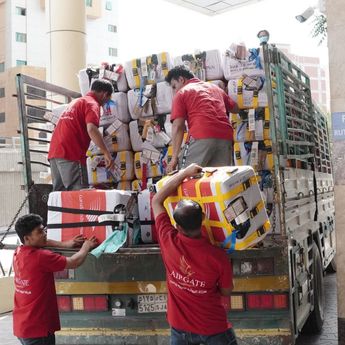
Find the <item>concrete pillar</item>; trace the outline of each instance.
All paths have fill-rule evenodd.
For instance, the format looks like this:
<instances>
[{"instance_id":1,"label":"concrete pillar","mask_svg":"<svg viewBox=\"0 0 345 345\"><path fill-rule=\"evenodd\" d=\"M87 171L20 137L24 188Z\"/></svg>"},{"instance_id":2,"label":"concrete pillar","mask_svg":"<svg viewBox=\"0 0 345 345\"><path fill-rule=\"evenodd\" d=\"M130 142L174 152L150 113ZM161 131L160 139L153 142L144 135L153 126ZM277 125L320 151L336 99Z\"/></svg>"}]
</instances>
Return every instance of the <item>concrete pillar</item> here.
<instances>
[{"instance_id":1,"label":"concrete pillar","mask_svg":"<svg viewBox=\"0 0 345 345\"><path fill-rule=\"evenodd\" d=\"M86 63L86 17L85 0L45 0L46 15L48 27L47 32L48 38L49 52L47 68L47 81L67 88L75 91L79 91L78 80L76 76L79 70L85 67Z\"/></svg>"},{"instance_id":2,"label":"concrete pillar","mask_svg":"<svg viewBox=\"0 0 345 345\"><path fill-rule=\"evenodd\" d=\"M333 129L333 138L334 142L333 149L333 158L335 182L336 220L337 252L336 258L338 271L337 276L338 306L338 329L339 345L345 344L345 246L345 216L344 212L345 206L345 115L345 76L345 56L343 52L343 43L345 40L345 7L344 0L327 0L326 5L326 10L328 29L328 37L329 57L331 100L331 106Z\"/></svg>"}]
</instances>

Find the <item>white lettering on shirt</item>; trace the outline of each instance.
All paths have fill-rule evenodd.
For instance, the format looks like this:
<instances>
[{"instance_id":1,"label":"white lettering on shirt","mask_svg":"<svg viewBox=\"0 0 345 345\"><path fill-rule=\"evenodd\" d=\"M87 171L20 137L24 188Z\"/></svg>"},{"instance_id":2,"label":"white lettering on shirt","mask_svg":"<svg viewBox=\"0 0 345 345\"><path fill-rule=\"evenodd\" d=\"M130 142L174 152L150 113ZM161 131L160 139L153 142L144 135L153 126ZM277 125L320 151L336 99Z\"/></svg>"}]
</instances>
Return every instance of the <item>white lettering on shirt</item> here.
<instances>
[{"instance_id":1,"label":"white lettering on shirt","mask_svg":"<svg viewBox=\"0 0 345 345\"><path fill-rule=\"evenodd\" d=\"M201 281L197 279L192 278L183 275L178 272L173 271L170 273L170 277L169 282L174 285L180 289L182 289L186 290L195 294L202 294L207 293L207 290L198 290L201 288L205 288L206 287L206 283L205 281Z\"/></svg>"}]
</instances>

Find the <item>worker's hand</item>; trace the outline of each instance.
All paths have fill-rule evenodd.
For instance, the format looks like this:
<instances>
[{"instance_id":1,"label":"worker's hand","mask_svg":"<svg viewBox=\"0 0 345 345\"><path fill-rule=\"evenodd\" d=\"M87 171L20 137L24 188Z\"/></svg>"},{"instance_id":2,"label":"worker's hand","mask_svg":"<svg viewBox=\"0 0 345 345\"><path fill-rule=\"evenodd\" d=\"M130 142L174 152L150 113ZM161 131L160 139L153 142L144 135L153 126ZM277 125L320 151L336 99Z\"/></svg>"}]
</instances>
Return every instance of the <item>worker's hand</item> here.
<instances>
[{"instance_id":1,"label":"worker's hand","mask_svg":"<svg viewBox=\"0 0 345 345\"><path fill-rule=\"evenodd\" d=\"M81 235L77 235L72 239L64 242L66 248L76 248L81 247L85 240L85 237Z\"/></svg>"},{"instance_id":2,"label":"worker's hand","mask_svg":"<svg viewBox=\"0 0 345 345\"><path fill-rule=\"evenodd\" d=\"M183 173L186 178L195 176L196 175L201 173L202 171L202 167L194 163L192 163L186 168L182 170Z\"/></svg>"},{"instance_id":3,"label":"worker's hand","mask_svg":"<svg viewBox=\"0 0 345 345\"><path fill-rule=\"evenodd\" d=\"M89 251L97 247L99 243L98 242L97 238L94 236L93 235L90 239L86 239L83 244L83 248L87 249L87 251Z\"/></svg>"},{"instance_id":4,"label":"worker's hand","mask_svg":"<svg viewBox=\"0 0 345 345\"><path fill-rule=\"evenodd\" d=\"M167 164L166 173L168 174L175 170L176 170L178 163L178 159L176 157L172 157L172 158L168 165Z\"/></svg>"},{"instance_id":5,"label":"worker's hand","mask_svg":"<svg viewBox=\"0 0 345 345\"><path fill-rule=\"evenodd\" d=\"M105 164L106 168L110 170L111 169L113 169L114 165L114 161L110 153L111 152L107 152L104 154Z\"/></svg>"}]
</instances>

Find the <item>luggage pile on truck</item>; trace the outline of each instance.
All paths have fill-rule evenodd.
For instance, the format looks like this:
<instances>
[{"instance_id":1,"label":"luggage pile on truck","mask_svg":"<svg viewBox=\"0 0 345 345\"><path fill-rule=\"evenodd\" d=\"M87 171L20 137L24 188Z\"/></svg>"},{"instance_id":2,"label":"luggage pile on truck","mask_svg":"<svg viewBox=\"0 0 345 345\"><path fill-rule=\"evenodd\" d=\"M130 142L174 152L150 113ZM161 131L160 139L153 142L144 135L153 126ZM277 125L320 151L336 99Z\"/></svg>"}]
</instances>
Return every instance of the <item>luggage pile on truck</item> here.
<instances>
[{"instance_id":1,"label":"luggage pile on truck","mask_svg":"<svg viewBox=\"0 0 345 345\"><path fill-rule=\"evenodd\" d=\"M102 107L99 129L109 150L113 155L115 166L112 170L106 169L104 159L98 147L91 142L87 155L87 166L89 185L94 189L77 192L56 192L51 194L49 200L48 226L49 236L60 240L80 232L86 234L99 233L99 240L103 241L109 233L110 226L96 226L97 216L103 212L113 212L107 198L123 199L126 194L118 191L138 192L137 207L131 216L139 218L140 236L134 235L132 245L157 242L153 217L150 204L153 196L152 186L164 176L172 155L170 114L172 105L173 93L165 78L172 67L184 64L201 80L212 82L221 88L244 109L255 109L260 105L253 118L251 110L241 110L240 115L232 114L230 119L235 129L235 148L234 157L235 165L251 165L260 175L259 179L266 181L271 177L265 175L265 171L272 169L272 155L267 124L269 118L266 94L264 90L264 72L261 61L260 49L247 49L244 45L233 45L223 55L217 50L189 53L173 58L170 53L165 52L131 60L122 65L116 64L110 65L106 63L81 70L78 76L82 96L88 92L93 81L102 78L110 80L115 90L109 102ZM204 232L210 241L229 250L250 247L261 241L270 230L271 226L267 219L266 208L270 208L270 198L256 191L257 179L253 171L247 171L243 176L252 175L252 177L239 178L237 184L250 183L245 187L241 188L224 204L223 211L212 221L219 221L218 227ZM44 116L51 122L56 124L60 115L67 105L63 105L55 108ZM236 239L230 235L237 228L237 240L242 240L242 245L235 246ZM226 208L230 214L230 203L234 203L231 210L232 216L223 217ZM243 125L250 117L250 126L243 131ZM227 223L233 223L224 233L222 227ZM245 142L246 136L250 136L257 141ZM267 192L268 188L262 188L264 182L260 181L261 189ZM84 210L81 216L77 211L78 207ZM238 214L234 214L236 207L241 209ZM245 132L243 140L237 140ZM92 214L86 214L87 210L93 210ZM255 221L260 213L260 222ZM247 201L240 199L244 194ZM253 122L256 129L252 132ZM251 234L251 241L246 239ZM252 199L257 201L254 206Z\"/></svg>"}]
</instances>

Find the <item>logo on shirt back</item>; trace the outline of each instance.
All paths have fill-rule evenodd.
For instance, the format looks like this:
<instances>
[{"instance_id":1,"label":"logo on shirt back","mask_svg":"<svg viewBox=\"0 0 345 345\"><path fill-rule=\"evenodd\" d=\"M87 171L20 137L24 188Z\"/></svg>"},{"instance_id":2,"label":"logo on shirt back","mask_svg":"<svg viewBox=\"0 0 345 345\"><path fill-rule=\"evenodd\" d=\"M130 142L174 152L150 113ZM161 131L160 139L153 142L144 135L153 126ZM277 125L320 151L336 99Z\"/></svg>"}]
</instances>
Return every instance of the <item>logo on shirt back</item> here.
<instances>
[{"instance_id":1,"label":"logo on shirt back","mask_svg":"<svg viewBox=\"0 0 345 345\"><path fill-rule=\"evenodd\" d=\"M185 274L188 277L192 276L195 272L193 272L191 267L187 262L184 256L181 256L180 261L180 268L181 272Z\"/></svg>"}]
</instances>

